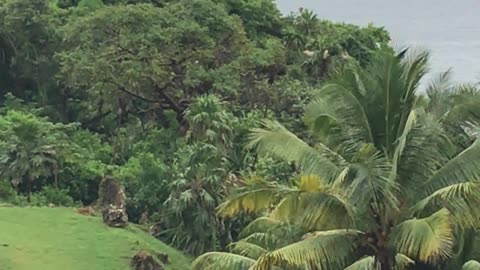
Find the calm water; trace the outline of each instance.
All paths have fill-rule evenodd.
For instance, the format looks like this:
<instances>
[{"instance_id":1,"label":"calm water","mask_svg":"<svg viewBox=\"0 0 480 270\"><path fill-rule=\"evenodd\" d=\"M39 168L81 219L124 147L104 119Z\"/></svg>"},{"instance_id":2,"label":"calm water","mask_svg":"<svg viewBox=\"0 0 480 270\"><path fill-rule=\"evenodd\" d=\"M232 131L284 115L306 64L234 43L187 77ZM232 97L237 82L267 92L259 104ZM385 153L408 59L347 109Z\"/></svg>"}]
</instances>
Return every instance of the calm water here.
<instances>
[{"instance_id":1,"label":"calm water","mask_svg":"<svg viewBox=\"0 0 480 270\"><path fill-rule=\"evenodd\" d=\"M380 26L384 26L391 34L394 46L412 45L427 48L432 52L431 69L433 74L452 68L454 81L480 81L480 21L478 17L480 6L480 0L332 0L277 0L278 5L283 13L287 14L293 11L297 11L299 7L304 7L315 11L320 18L365 25L371 22Z\"/></svg>"}]
</instances>

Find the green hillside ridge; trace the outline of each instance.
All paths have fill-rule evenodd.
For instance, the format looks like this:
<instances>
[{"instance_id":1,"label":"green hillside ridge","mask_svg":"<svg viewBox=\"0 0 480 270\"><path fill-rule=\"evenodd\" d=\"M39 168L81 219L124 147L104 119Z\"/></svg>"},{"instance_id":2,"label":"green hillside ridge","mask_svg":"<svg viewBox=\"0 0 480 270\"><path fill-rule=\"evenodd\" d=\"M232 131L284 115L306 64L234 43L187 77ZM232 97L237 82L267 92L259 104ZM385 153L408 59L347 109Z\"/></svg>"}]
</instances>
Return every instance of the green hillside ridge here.
<instances>
[{"instance_id":1,"label":"green hillside ridge","mask_svg":"<svg viewBox=\"0 0 480 270\"><path fill-rule=\"evenodd\" d=\"M65 269L74 270L128 270L131 257L137 252L144 249L168 254L170 262L166 270L183 270L190 269L190 260L180 252L148 235L136 226L131 225L125 229L115 229L106 227L98 217L84 216L76 213L74 209L66 208L20 208L0 207L0 261L2 270L61 270Z\"/></svg>"}]
</instances>

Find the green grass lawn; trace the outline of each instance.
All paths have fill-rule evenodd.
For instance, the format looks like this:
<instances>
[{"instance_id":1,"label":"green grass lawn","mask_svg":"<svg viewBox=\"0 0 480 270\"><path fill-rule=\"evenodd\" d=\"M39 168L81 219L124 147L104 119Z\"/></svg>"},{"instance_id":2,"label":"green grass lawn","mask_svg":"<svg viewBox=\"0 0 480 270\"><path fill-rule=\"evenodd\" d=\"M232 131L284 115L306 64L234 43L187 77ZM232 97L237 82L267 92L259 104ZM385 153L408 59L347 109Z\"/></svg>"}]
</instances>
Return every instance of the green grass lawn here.
<instances>
[{"instance_id":1,"label":"green grass lawn","mask_svg":"<svg viewBox=\"0 0 480 270\"><path fill-rule=\"evenodd\" d=\"M83 216L76 213L74 209L62 208L20 208L0 207L0 269L7 270L128 270L131 257L138 251L144 249L167 253L171 263L167 266L167 270L185 270L190 269L190 260L180 252L159 241L132 225L125 229L107 228L98 217Z\"/></svg>"}]
</instances>

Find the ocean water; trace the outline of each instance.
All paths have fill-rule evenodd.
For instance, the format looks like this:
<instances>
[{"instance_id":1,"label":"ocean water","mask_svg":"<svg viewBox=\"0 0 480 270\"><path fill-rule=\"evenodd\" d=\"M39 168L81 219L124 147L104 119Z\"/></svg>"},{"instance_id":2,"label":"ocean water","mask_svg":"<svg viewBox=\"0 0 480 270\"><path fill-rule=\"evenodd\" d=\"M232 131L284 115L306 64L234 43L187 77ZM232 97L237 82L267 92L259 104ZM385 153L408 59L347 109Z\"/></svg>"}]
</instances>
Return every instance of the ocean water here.
<instances>
[{"instance_id":1,"label":"ocean water","mask_svg":"<svg viewBox=\"0 0 480 270\"><path fill-rule=\"evenodd\" d=\"M394 47L401 48L406 45L416 47L425 48L431 51L430 77L451 68L453 80L460 82L475 82L480 81L480 0L329 0L276 0L282 13L287 14L301 7L310 9L317 13L318 17L335 21L365 25L371 22L378 26L384 26L391 34Z\"/></svg>"}]
</instances>

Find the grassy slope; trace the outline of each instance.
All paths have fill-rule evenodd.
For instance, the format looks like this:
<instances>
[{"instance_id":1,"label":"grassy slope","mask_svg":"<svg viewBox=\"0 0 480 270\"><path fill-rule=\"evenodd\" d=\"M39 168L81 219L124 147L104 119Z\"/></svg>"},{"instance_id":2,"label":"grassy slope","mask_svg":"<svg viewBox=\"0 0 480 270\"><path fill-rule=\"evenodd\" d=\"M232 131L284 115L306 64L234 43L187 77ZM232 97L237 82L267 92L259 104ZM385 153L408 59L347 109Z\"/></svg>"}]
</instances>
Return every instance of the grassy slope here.
<instances>
[{"instance_id":1,"label":"grassy slope","mask_svg":"<svg viewBox=\"0 0 480 270\"><path fill-rule=\"evenodd\" d=\"M0 269L5 270L62 270L66 269L73 270L128 270L131 257L139 250L144 249L167 253L171 263L166 269L171 270L190 270L190 260L178 251L158 241L134 226L130 226L125 229L116 229L105 227L99 218L79 215L73 209L51 208L16 208L0 207Z\"/></svg>"}]
</instances>

